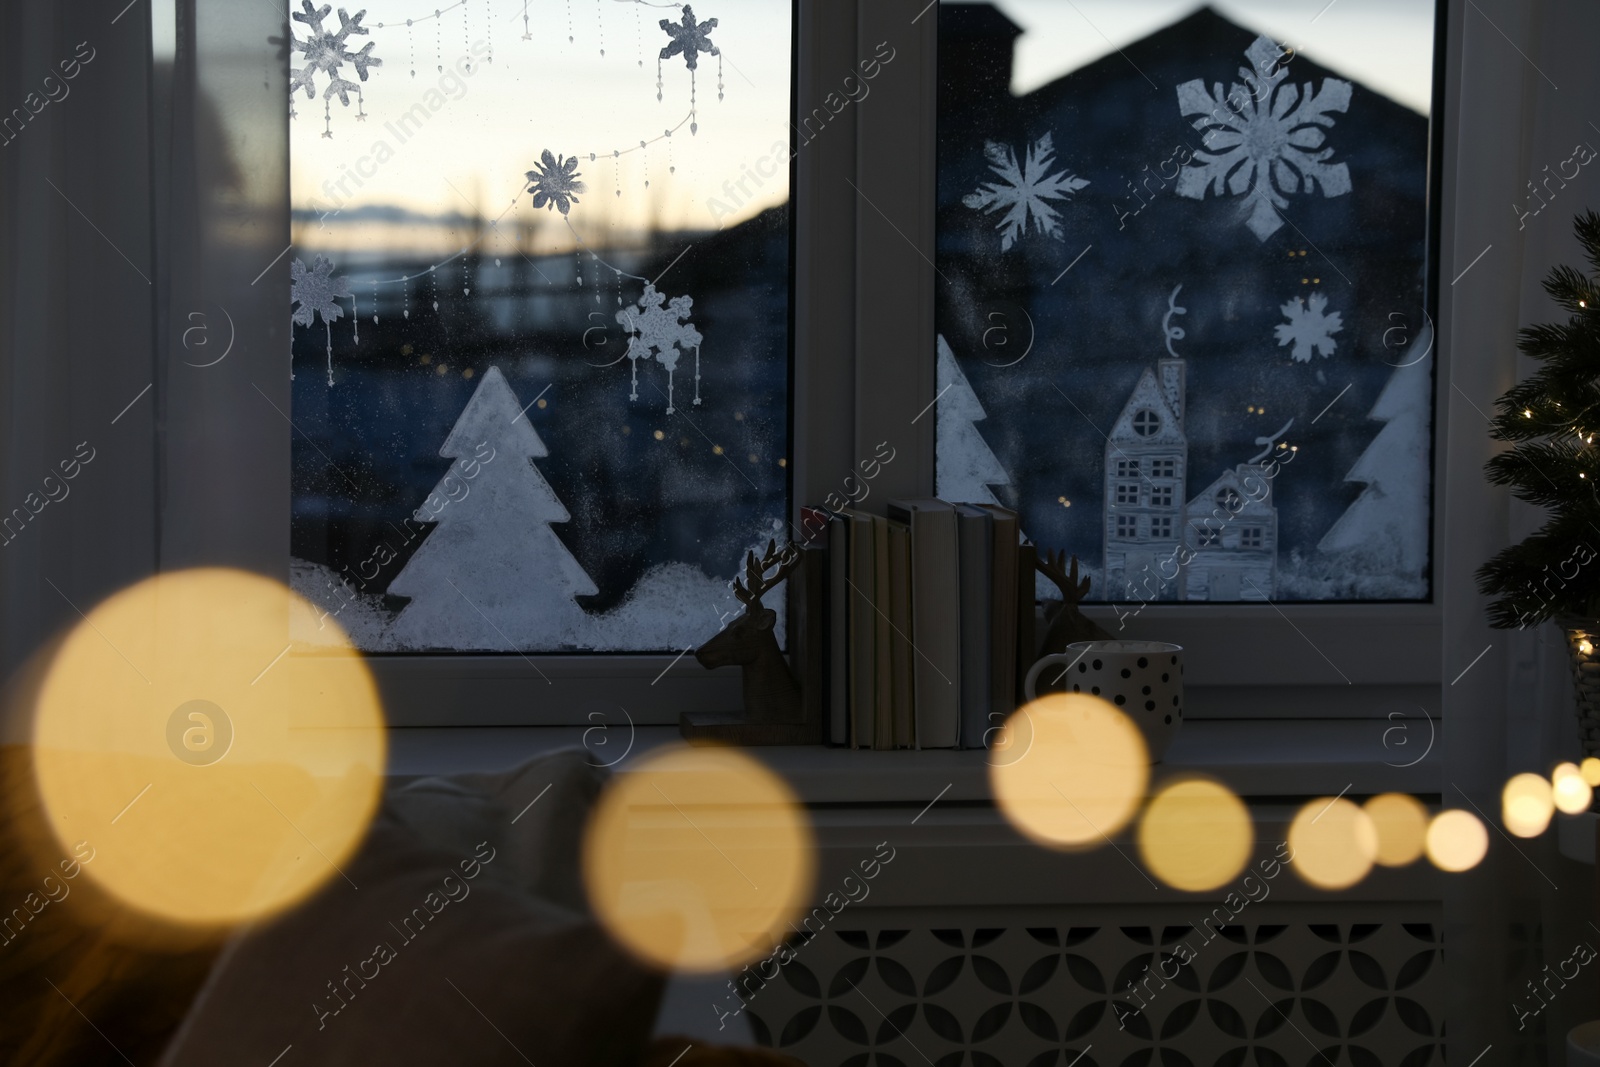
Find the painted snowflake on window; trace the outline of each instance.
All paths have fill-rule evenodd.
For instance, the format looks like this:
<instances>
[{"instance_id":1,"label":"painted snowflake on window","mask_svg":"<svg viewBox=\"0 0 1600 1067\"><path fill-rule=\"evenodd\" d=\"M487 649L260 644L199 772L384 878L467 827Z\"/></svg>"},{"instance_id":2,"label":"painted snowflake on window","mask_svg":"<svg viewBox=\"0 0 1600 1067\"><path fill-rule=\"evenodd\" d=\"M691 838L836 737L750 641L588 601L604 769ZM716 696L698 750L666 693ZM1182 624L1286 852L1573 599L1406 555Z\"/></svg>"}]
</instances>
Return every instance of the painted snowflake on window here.
<instances>
[{"instance_id":1,"label":"painted snowflake on window","mask_svg":"<svg viewBox=\"0 0 1600 1067\"><path fill-rule=\"evenodd\" d=\"M1200 201L1206 194L1243 196L1240 212L1250 230L1263 242L1284 224L1279 212L1289 204L1285 194L1313 194L1319 186L1325 198L1348 194L1352 187L1346 163L1328 164L1334 149L1325 146L1323 128L1335 124L1330 112L1347 112L1352 90L1350 82L1328 77L1316 93L1309 82L1302 87L1284 83L1288 70L1279 62L1286 53L1266 37L1258 37L1245 53L1252 67L1238 69L1244 84L1233 83L1225 95L1219 82L1208 92L1202 80L1194 79L1176 87L1181 112L1201 134L1206 151L1195 152L1193 165L1185 165L1177 178L1176 193Z\"/></svg>"},{"instance_id":2,"label":"painted snowflake on window","mask_svg":"<svg viewBox=\"0 0 1600 1067\"><path fill-rule=\"evenodd\" d=\"M637 364L640 359L655 359L668 371L668 414L673 414L673 375L680 355L693 349L696 357L694 405L700 405L699 386L699 350L703 337L689 321L693 302L690 296L678 296L669 301L651 284L647 283L636 307L628 307L616 313L616 318L630 336L627 354L633 369L631 400L637 400Z\"/></svg>"},{"instance_id":3,"label":"painted snowflake on window","mask_svg":"<svg viewBox=\"0 0 1600 1067\"><path fill-rule=\"evenodd\" d=\"M542 152L541 161L534 164L534 169L525 173L530 183L527 191L533 194L533 206L537 208L550 206L565 216L569 213L571 204L578 202L578 194L586 192L586 186L580 179L577 156L567 157L555 156L547 149Z\"/></svg>"},{"instance_id":4,"label":"painted snowflake on window","mask_svg":"<svg viewBox=\"0 0 1600 1067\"><path fill-rule=\"evenodd\" d=\"M1314 349L1324 358L1331 356L1337 347L1331 336L1342 329L1342 317L1339 312L1325 313L1328 299L1318 292L1313 292L1306 303L1296 296L1281 306L1281 311L1290 322L1275 326L1274 331L1280 347L1293 342L1292 359L1299 362L1310 362Z\"/></svg>"},{"instance_id":5,"label":"painted snowflake on window","mask_svg":"<svg viewBox=\"0 0 1600 1067\"><path fill-rule=\"evenodd\" d=\"M307 25L308 37L303 40L295 36L289 43L290 48L304 53L306 60L305 68L291 71L290 94L303 87L308 99L316 97L314 78L319 72L329 79L322 93L325 103L325 118L333 96L337 96L344 106L348 107L350 91L360 95L360 85L340 77L339 71L343 63L352 63L360 80L367 81L369 67L381 66L383 61L371 54L375 43L369 42L357 53L348 52L346 45L350 35L366 35L370 32L359 24L366 13L364 9L351 18L343 8L339 8L340 29L331 33L321 25L332 9L328 4L316 9L310 0L302 0L303 12L292 13L293 19ZM331 138L331 129L325 129L324 136Z\"/></svg>"},{"instance_id":6,"label":"painted snowflake on window","mask_svg":"<svg viewBox=\"0 0 1600 1067\"><path fill-rule=\"evenodd\" d=\"M332 276L333 265L325 256L317 255L310 270L297 258L291 262L291 302L296 305L291 316L292 323L310 327L318 315L324 323L327 337L328 385L333 385L331 365L331 322L343 318L343 311L335 298L355 298L345 278Z\"/></svg>"},{"instance_id":7,"label":"painted snowflake on window","mask_svg":"<svg viewBox=\"0 0 1600 1067\"><path fill-rule=\"evenodd\" d=\"M708 34L717 27L719 21L716 17L698 23L690 5L685 4L682 9L681 23L674 23L665 19L659 21L660 28L672 39L659 53L659 60L665 60L682 53L689 70L696 70L698 63L698 53L703 52L720 56L720 50L709 39Z\"/></svg>"},{"instance_id":8,"label":"painted snowflake on window","mask_svg":"<svg viewBox=\"0 0 1600 1067\"><path fill-rule=\"evenodd\" d=\"M994 228L1002 232L1001 251L1007 251L1024 234L1031 214L1035 229L1041 234L1062 240L1060 214L1045 200L1064 200L1090 183L1065 171L1048 174L1054 160L1052 135L1047 132L1027 149L1024 162L1020 169L1011 146L986 141L984 152L990 166L1001 181L981 184L978 190L963 197L962 203L970 208L987 212L1006 211Z\"/></svg>"}]
</instances>

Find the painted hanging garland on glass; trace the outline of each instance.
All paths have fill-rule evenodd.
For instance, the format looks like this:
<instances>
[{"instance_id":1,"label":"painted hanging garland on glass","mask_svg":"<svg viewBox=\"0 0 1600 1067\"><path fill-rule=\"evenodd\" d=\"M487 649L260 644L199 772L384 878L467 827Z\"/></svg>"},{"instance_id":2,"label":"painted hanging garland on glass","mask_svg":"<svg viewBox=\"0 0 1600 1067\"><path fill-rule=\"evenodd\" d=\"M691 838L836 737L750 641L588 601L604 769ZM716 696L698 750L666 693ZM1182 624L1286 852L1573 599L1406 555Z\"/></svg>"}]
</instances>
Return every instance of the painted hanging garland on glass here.
<instances>
[{"instance_id":1,"label":"painted hanging garland on glass","mask_svg":"<svg viewBox=\"0 0 1600 1067\"><path fill-rule=\"evenodd\" d=\"M723 80L720 49L707 36L718 26L718 18L712 18L698 23L690 5L685 4L682 9L681 20L676 23L666 19L659 20L660 27L672 40L660 50L658 58L658 101L662 100L663 84L661 62L680 54L684 56L691 82L691 135L698 133L695 73L698 66L698 56L702 51L718 57L718 100L723 98Z\"/></svg>"},{"instance_id":2,"label":"painted hanging garland on glass","mask_svg":"<svg viewBox=\"0 0 1600 1067\"><path fill-rule=\"evenodd\" d=\"M340 76L340 68L347 62L353 65L361 82L367 81L369 68L382 66L382 60L373 55L374 43L369 41L359 52L351 53L346 46L350 35L369 35L369 30L359 24L366 13L365 8L352 17L342 7L338 11L340 29L330 32L321 24L331 11L330 4L316 9L311 0L302 0L303 11L291 14L294 20L307 26L308 37L303 39L290 33L289 48L304 54L307 64L299 70L292 70L289 88L291 96L302 87L308 99L316 98L314 78L319 72L328 79L322 93L325 104L325 128L323 136L331 139L331 98L337 95L343 106L348 107L350 92L357 94L359 121L365 119L361 86Z\"/></svg>"}]
</instances>

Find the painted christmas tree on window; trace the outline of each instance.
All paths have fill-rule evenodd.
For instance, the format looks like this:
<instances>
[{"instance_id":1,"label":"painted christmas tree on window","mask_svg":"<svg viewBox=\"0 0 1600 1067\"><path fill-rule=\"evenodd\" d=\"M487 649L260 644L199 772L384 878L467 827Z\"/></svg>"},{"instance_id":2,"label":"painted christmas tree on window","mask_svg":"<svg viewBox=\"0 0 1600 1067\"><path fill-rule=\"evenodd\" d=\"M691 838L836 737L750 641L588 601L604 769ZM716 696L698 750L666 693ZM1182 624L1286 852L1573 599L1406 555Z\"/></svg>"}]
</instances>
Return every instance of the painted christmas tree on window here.
<instances>
[{"instance_id":1,"label":"painted christmas tree on window","mask_svg":"<svg viewBox=\"0 0 1600 1067\"><path fill-rule=\"evenodd\" d=\"M574 599L598 592L590 577L557 536L551 524L568 522L571 516L532 461L549 455L498 366L489 368L439 451L441 456L466 464L479 463L468 478L451 469L413 519L438 523L388 588L391 595L412 598L394 621L391 637L400 648L502 651L578 646L590 620Z\"/></svg>"},{"instance_id":2,"label":"painted christmas tree on window","mask_svg":"<svg viewBox=\"0 0 1600 1067\"><path fill-rule=\"evenodd\" d=\"M1430 356L1396 368L1367 417L1385 423L1346 475L1346 482L1366 483L1364 489L1321 539L1318 546L1324 553L1353 553L1363 557L1361 570L1375 574L1361 584L1363 593L1384 598L1418 597L1425 593L1429 550L1428 514L1418 503L1428 500L1430 471L1432 363ZM1416 344L1431 354L1432 330L1427 327Z\"/></svg>"},{"instance_id":3,"label":"painted christmas tree on window","mask_svg":"<svg viewBox=\"0 0 1600 1067\"><path fill-rule=\"evenodd\" d=\"M999 503L990 486L1011 484L1009 476L979 432L976 423L985 419L987 414L945 339L941 335L937 341L938 362L937 449L936 460L937 492L940 498L954 502L977 503Z\"/></svg>"}]
</instances>

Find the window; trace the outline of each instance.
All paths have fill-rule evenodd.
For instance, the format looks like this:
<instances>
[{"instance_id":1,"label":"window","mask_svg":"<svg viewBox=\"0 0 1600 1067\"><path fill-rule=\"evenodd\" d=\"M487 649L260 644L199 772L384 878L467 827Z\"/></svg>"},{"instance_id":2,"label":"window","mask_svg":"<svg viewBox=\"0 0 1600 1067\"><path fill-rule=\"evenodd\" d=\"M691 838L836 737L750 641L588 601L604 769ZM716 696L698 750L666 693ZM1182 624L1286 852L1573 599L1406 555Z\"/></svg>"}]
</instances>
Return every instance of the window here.
<instances>
[{"instance_id":1,"label":"window","mask_svg":"<svg viewBox=\"0 0 1600 1067\"><path fill-rule=\"evenodd\" d=\"M1264 544L1264 532L1262 528L1257 526L1245 526L1240 529L1240 549L1261 549Z\"/></svg>"},{"instance_id":2,"label":"window","mask_svg":"<svg viewBox=\"0 0 1600 1067\"><path fill-rule=\"evenodd\" d=\"M1137 505L1139 501L1139 482L1118 482L1115 491L1115 501L1117 505Z\"/></svg>"},{"instance_id":3,"label":"window","mask_svg":"<svg viewBox=\"0 0 1600 1067\"><path fill-rule=\"evenodd\" d=\"M1174 478L1176 474L1176 461L1172 459L1155 459L1150 461L1150 477L1155 478Z\"/></svg>"},{"instance_id":4,"label":"window","mask_svg":"<svg viewBox=\"0 0 1600 1067\"><path fill-rule=\"evenodd\" d=\"M1136 477L1140 476L1140 461L1136 459L1118 459L1116 463L1116 473L1119 478Z\"/></svg>"},{"instance_id":5,"label":"window","mask_svg":"<svg viewBox=\"0 0 1600 1067\"><path fill-rule=\"evenodd\" d=\"M1220 541L1220 530L1209 526L1195 526L1197 534L1197 543L1199 547L1212 547L1218 545Z\"/></svg>"},{"instance_id":6,"label":"window","mask_svg":"<svg viewBox=\"0 0 1600 1067\"><path fill-rule=\"evenodd\" d=\"M1151 538L1157 540L1169 539L1172 535L1173 521L1170 517L1152 517L1150 521L1151 525Z\"/></svg>"},{"instance_id":7,"label":"window","mask_svg":"<svg viewBox=\"0 0 1600 1067\"><path fill-rule=\"evenodd\" d=\"M1137 5L1101 0L1055 5L1019 1L997 4L940 4L935 331L987 415L973 442L1005 477L996 491L1037 543L1073 549L1097 599L1112 592L1098 577L1116 564L1104 547L1107 482L1125 454L1176 440L1182 455L1144 462L1147 476L1172 476L1179 524L1252 500L1272 517L1274 563L1249 596L1281 601L1426 601L1430 598L1432 462L1429 448L1395 448L1396 441L1432 441L1435 374L1431 357L1437 215L1429 186L1436 16L1433 0L1399 0L1373 16L1295 21L1261 0L1200 9L1172 0ZM993 310L1054 324L1049 346L1014 364L984 350ZM1376 321L1402 326L1372 360L1356 358L1357 333ZM1179 579L1171 597L1200 600L1204 583ZM1376 33L1401 49L1381 59L1369 44ZM1271 494L1248 492L1254 476Z\"/></svg>"},{"instance_id":8,"label":"window","mask_svg":"<svg viewBox=\"0 0 1600 1067\"><path fill-rule=\"evenodd\" d=\"M1116 519L1116 536L1120 539L1134 539L1137 535L1138 521L1136 516L1118 515Z\"/></svg>"},{"instance_id":9,"label":"window","mask_svg":"<svg viewBox=\"0 0 1600 1067\"><path fill-rule=\"evenodd\" d=\"M1150 493L1150 506L1168 507L1172 505L1173 499L1173 488L1169 486L1152 486Z\"/></svg>"},{"instance_id":10,"label":"window","mask_svg":"<svg viewBox=\"0 0 1600 1067\"><path fill-rule=\"evenodd\" d=\"M295 327L293 331L292 576L296 588L336 617L363 650L394 652L682 651L705 640L738 605L729 589L747 550L784 536L788 518L789 408L791 13L788 5L748 5L685 36L688 7L638 17L606 3L577 31L517 36L450 6L415 20L362 22L381 67L342 68L351 104L296 97L290 144ZM663 45L688 40L689 47L657 62ZM766 598L783 618L781 589ZM320 29L292 22L299 39Z\"/></svg>"}]
</instances>

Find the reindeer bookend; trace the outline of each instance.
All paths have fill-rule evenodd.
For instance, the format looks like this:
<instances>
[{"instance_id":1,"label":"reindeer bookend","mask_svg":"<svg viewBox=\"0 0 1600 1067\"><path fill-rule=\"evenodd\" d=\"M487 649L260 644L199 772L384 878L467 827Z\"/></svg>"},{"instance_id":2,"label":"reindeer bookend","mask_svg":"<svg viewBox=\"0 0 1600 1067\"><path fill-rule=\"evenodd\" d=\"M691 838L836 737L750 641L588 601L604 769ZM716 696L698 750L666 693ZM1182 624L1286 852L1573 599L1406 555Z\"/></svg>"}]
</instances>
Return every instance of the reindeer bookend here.
<instances>
[{"instance_id":1,"label":"reindeer bookend","mask_svg":"<svg viewBox=\"0 0 1600 1067\"><path fill-rule=\"evenodd\" d=\"M1113 635L1082 614L1078 606L1090 589L1090 578L1078 578L1078 562L1075 556L1070 557L1070 571L1066 566L1068 558L1062 550L1041 550L1036 563L1038 569L1060 589L1063 598L1060 608L1047 609L1047 629L1038 652L1040 656L1064 652L1068 644L1077 642L1114 639Z\"/></svg>"},{"instance_id":2,"label":"reindeer bookend","mask_svg":"<svg viewBox=\"0 0 1600 1067\"><path fill-rule=\"evenodd\" d=\"M696 651L696 660L708 669L739 665L742 671L744 713L684 712L680 718L680 733L689 740L704 739L747 745L779 745L812 744L820 741L820 723L806 721L801 690L780 650L775 636L776 612L762 605L761 596L784 581L804 559L792 542L780 551L773 540L760 560L753 551L747 556L745 577L734 582L734 594L746 610Z\"/></svg>"}]
</instances>

